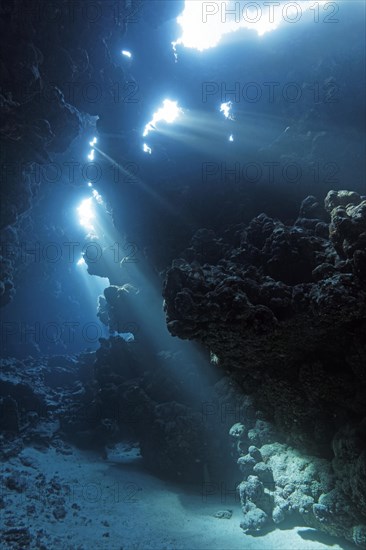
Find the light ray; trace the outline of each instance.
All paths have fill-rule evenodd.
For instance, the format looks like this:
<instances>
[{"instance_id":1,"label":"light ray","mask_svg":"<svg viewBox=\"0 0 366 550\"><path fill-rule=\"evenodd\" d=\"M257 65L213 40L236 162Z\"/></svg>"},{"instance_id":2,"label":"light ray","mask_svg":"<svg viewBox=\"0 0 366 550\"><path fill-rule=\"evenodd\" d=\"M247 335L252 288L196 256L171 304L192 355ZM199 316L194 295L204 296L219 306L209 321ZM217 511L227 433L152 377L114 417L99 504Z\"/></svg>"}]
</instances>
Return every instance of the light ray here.
<instances>
[{"instance_id":1,"label":"light ray","mask_svg":"<svg viewBox=\"0 0 366 550\"><path fill-rule=\"evenodd\" d=\"M152 120L147 123L144 129L143 136L144 138L152 131L157 129L156 124L162 121L171 124L183 113L183 109L180 108L177 101L173 101L169 99L165 99L163 102L163 106L158 109L153 115Z\"/></svg>"},{"instance_id":2,"label":"light ray","mask_svg":"<svg viewBox=\"0 0 366 550\"><path fill-rule=\"evenodd\" d=\"M306 20L306 15L309 10L318 10L327 3L327 0L319 0L312 2L308 0L297 0L297 2L290 2L283 0L276 2L266 2L262 0L255 2L249 2L234 0L210 1L201 0L186 0L183 12L178 16L177 21L182 30L181 36L172 43L173 49L177 52L177 46L203 51L217 46L225 35L244 29L255 31L259 37L267 33L276 30L279 26L296 23Z\"/></svg>"}]
</instances>

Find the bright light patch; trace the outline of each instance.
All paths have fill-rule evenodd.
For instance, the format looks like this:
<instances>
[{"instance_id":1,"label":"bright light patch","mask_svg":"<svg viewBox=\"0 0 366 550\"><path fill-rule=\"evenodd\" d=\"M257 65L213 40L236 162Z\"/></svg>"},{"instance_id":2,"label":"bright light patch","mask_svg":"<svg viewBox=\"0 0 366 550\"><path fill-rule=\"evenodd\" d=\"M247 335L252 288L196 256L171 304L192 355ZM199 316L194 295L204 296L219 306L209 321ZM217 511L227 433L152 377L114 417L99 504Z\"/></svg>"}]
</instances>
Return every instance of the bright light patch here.
<instances>
[{"instance_id":1,"label":"bright light patch","mask_svg":"<svg viewBox=\"0 0 366 550\"><path fill-rule=\"evenodd\" d=\"M200 0L186 0L184 9L177 21L182 30L181 36L171 44L175 52L178 45L202 51L217 46L224 35L243 29L251 29L256 31L259 36L276 29L281 24L285 23L292 24L301 21L304 17L306 11L310 9L317 10L329 0L319 0L315 3L308 0L297 0L297 2L288 2L288 0L280 0L276 2L247 2L235 0L214 1Z\"/></svg>"},{"instance_id":2,"label":"bright light patch","mask_svg":"<svg viewBox=\"0 0 366 550\"><path fill-rule=\"evenodd\" d=\"M88 159L91 161L95 160L94 159L95 151L96 150L92 149L88 156Z\"/></svg>"},{"instance_id":3,"label":"bright light patch","mask_svg":"<svg viewBox=\"0 0 366 550\"><path fill-rule=\"evenodd\" d=\"M89 181L87 185L89 186L87 187L91 187L94 185L90 182Z\"/></svg>"},{"instance_id":4,"label":"bright light patch","mask_svg":"<svg viewBox=\"0 0 366 550\"><path fill-rule=\"evenodd\" d=\"M163 121L170 124L176 120L183 111L178 105L177 101L172 101L166 98L163 102L163 107L159 108L154 114L152 119L145 127L143 134L144 137L148 135L151 130L156 130L156 124L161 121Z\"/></svg>"},{"instance_id":5,"label":"bright light patch","mask_svg":"<svg viewBox=\"0 0 366 550\"><path fill-rule=\"evenodd\" d=\"M143 145L143 151L146 153L150 154L152 153L152 149L145 143Z\"/></svg>"},{"instance_id":6,"label":"bright light patch","mask_svg":"<svg viewBox=\"0 0 366 550\"><path fill-rule=\"evenodd\" d=\"M133 342L135 339L134 335L130 332L126 332L128 333L120 333L120 336L127 342Z\"/></svg>"},{"instance_id":7,"label":"bright light patch","mask_svg":"<svg viewBox=\"0 0 366 550\"><path fill-rule=\"evenodd\" d=\"M77 262L78 267L79 266L84 265L86 265L86 263L83 257L81 257Z\"/></svg>"},{"instance_id":8,"label":"bright light patch","mask_svg":"<svg viewBox=\"0 0 366 550\"><path fill-rule=\"evenodd\" d=\"M98 204L103 204L103 200L101 195L99 194L97 190L93 189L92 194L95 199L96 200Z\"/></svg>"},{"instance_id":9,"label":"bright light patch","mask_svg":"<svg viewBox=\"0 0 366 550\"><path fill-rule=\"evenodd\" d=\"M122 50L121 54L129 58L133 57L132 56L132 53L130 51L126 50Z\"/></svg>"},{"instance_id":10,"label":"bright light patch","mask_svg":"<svg viewBox=\"0 0 366 550\"><path fill-rule=\"evenodd\" d=\"M97 139L95 136L90 143L89 141L89 145L92 147L97 143Z\"/></svg>"},{"instance_id":11,"label":"bright light patch","mask_svg":"<svg viewBox=\"0 0 366 550\"><path fill-rule=\"evenodd\" d=\"M230 101L228 102L222 103L220 107L220 112L223 112L224 116L229 119L232 120L234 120L233 116L230 112L232 107L232 102Z\"/></svg>"},{"instance_id":12,"label":"bright light patch","mask_svg":"<svg viewBox=\"0 0 366 550\"><path fill-rule=\"evenodd\" d=\"M234 138L232 133L229 137L229 141L232 142L234 141Z\"/></svg>"},{"instance_id":13,"label":"bright light patch","mask_svg":"<svg viewBox=\"0 0 366 550\"><path fill-rule=\"evenodd\" d=\"M94 230L94 225L93 227L92 220L94 219L95 215L92 202L92 197L83 200L80 205L77 209L79 216L79 220L80 224L88 230Z\"/></svg>"}]
</instances>

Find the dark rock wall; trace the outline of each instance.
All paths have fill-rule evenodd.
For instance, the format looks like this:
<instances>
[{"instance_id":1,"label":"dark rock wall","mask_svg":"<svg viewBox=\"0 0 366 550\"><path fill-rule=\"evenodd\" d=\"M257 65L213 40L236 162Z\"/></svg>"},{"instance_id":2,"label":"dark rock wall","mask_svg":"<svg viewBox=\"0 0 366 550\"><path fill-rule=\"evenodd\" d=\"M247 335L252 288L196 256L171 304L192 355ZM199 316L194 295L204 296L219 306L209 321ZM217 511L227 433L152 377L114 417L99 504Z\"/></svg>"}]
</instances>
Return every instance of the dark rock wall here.
<instances>
[{"instance_id":1,"label":"dark rock wall","mask_svg":"<svg viewBox=\"0 0 366 550\"><path fill-rule=\"evenodd\" d=\"M365 380L362 374L363 367L365 326L365 279L361 267L364 255L363 237L365 226L363 211L365 203L358 194L329 192L325 201L330 217L330 237L326 235L326 210L321 211L313 196L302 203L300 218L290 227L263 214L253 219L249 225L231 226L220 236L206 230L197 232L190 246L168 272L163 291L169 331L175 336L200 341L218 357L223 368L234 373L245 390L256 395L260 407L276 420L277 427L287 434L290 440L318 452L331 453L329 445L336 427L355 416L362 419L365 414ZM340 241L342 245L339 256L335 248ZM321 218L308 218L317 211ZM347 207L338 205L350 201ZM347 259L343 248L349 250ZM344 223L338 221L341 215Z\"/></svg>"},{"instance_id":2,"label":"dark rock wall","mask_svg":"<svg viewBox=\"0 0 366 550\"><path fill-rule=\"evenodd\" d=\"M220 366L228 372L245 394L249 394L277 431L262 438L259 426L245 419L238 435L232 430L241 442L238 462L245 476L240 492L244 516L242 527L248 532L260 530L270 522L279 523L291 514L299 513L308 524L345 537L363 547L362 537L365 530L366 509L358 496L362 491L365 462L366 379L364 375L366 330L365 245L365 197L349 191L330 191L325 200L325 210L312 195L302 202L299 219L290 227L261 213L248 224L229 226L222 235L203 229L196 233L188 247L168 270L163 292L169 330L173 335L201 342L216 356ZM267 442L272 444L281 439L302 452L304 466L296 465L298 459L292 448L276 447L265 449ZM314 494L306 486L320 474L327 478ZM263 447L266 458L254 460L252 443ZM311 464L307 473L301 473L307 462ZM286 487L293 477L294 488ZM352 483L346 471L352 473ZM339 513L342 501L344 513Z\"/></svg>"}]
</instances>

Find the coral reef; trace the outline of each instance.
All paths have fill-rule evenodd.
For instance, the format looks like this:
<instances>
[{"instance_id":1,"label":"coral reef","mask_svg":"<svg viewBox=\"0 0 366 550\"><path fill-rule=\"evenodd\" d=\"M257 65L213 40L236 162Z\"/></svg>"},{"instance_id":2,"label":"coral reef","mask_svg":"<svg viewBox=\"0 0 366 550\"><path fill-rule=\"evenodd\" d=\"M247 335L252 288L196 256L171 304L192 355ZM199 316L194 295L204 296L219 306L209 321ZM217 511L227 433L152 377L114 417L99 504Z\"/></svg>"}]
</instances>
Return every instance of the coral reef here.
<instances>
[{"instance_id":1,"label":"coral reef","mask_svg":"<svg viewBox=\"0 0 366 550\"><path fill-rule=\"evenodd\" d=\"M231 461L231 447L228 433L231 417L224 423L218 412L224 401L219 387L215 390L214 381L206 388L197 377L198 364L188 362L180 353L160 352L155 358L151 353L148 359L135 342L127 342L119 336L112 336L108 339L101 339L101 347L97 352L92 383L86 384L85 394L77 398L62 419L61 428L65 436L79 445L96 448L104 453L105 447L126 438L132 439L138 443L145 467L160 476L182 481L196 482L221 476L223 464L229 465ZM184 370L186 375L183 379L173 374ZM196 388L196 393L192 395L192 386ZM203 409L206 402L208 410Z\"/></svg>"},{"instance_id":2,"label":"coral reef","mask_svg":"<svg viewBox=\"0 0 366 550\"><path fill-rule=\"evenodd\" d=\"M365 548L366 509L364 496L365 492L364 482L365 456L364 444L365 432L365 421L353 430L342 430L335 435L333 442L334 457L332 461L302 453L287 444L278 442L272 426L266 422L266 431L272 431L271 435L263 437L263 422L258 422L249 430L239 423L232 427L231 434L242 453L238 460L238 464L245 478L238 487L244 518L241 524L242 529L248 533L258 532L272 525L278 525L291 519L337 536L344 537L361 548ZM255 432L257 446L251 445Z\"/></svg>"},{"instance_id":3,"label":"coral reef","mask_svg":"<svg viewBox=\"0 0 366 550\"><path fill-rule=\"evenodd\" d=\"M325 208L330 213L331 221L329 229L331 242L338 254L346 263L348 261L352 263L354 273L361 279L366 279L366 197L361 197L358 193L346 191L331 191L327 196L325 200Z\"/></svg>"},{"instance_id":4,"label":"coral reef","mask_svg":"<svg viewBox=\"0 0 366 550\"><path fill-rule=\"evenodd\" d=\"M0 59L1 86L0 105L2 116L0 127L1 155L0 230L16 225L32 209L41 186L50 186L55 183L42 174L54 160L54 154L65 152L82 130L88 127L90 115L99 115L98 126L99 131L116 131L108 121L112 118L116 123L117 117L110 117L115 106L114 87L117 83L122 88L129 77L114 63L109 53L109 47L125 32L128 13L136 11L138 2L134 0L127 6L121 3L118 16L110 9L105 9L105 3L99 0L93 5L101 17L97 22L90 21L79 3L73 7L67 0L59 0L46 10L41 9L43 3L18 0L10 3L2 2L0 8L0 34L3 47ZM19 265L15 258L8 256L9 234L1 231L2 255L0 273L0 305L5 305L11 301L15 284L13 272ZM98 101L93 97L96 91ZM63 174L64 182L68 178Z\"/></svg>"},{"instance_id":5,"label":"coral reef","mask_svg":"<svg viewBox=\"0 0 366 550\"><path fill-rule=\"evenodd\" d=\"M260 408L276 418L276 425L288 433L291 441L297 444L328 448L333 431L346 415L364 415L365 387L362 365L363 361L366 303L366 288L353 259L343 260L337 253L330 239L324 235L324 220L305 217L303 204L302 215L291 228L261 213L248 226L230 227L221 238L212 235L207 244L207 232L198 232L189 248L167 273L163 291L168 328L173 335L200 341L218 357L222 367L237 374L244 391L256 392ZM362 252L361 244L354 252Z\"/></svg>"},{"instance_id":6,"label":"coral reef","mask_svg":"<svg viewBox=\"0 0 366 550\"><path fill-rule=\"evenodd\" d=\"M65 415L76 395L83 393L83 389L78 379L86 380L82 373L83 357L77 363L74 357L68 356L55 356L51 358L34 359L29 357L23 361L11 358L1 359L0 388L0 430L1 448L0 459L5 460L17 455L29 444L41 449L48 448L51 444L55 444L60 427L60 419Z\"/></svg>"},{"instance_id":7,"label":"coral reef","mask_svg":"<svg viewBox=\"0 0 366 550\"><path fill-rule=\"evenodd\" d=\"M347 175L347 181L359 181L363 169L362 116L364 89L353 84L363 70L357 44L350 46L352 63L343 63L341 25L336 25L339 40L329 40L328 30L311 38L312 48L317 51L316 64L303 55L303 41L309 37L307 30L289 44L280 40L264 54L253 44L253 54L246 59L246 77L248 81L297 81L306 99L301 105L282 97L277 101L250 103L251 112L288 127L268 142L267 128L245 155L260 165L295 166L302 174L301 187L286 179L284 170L260 190L241 173L229 183L221 171L227 160L243 157L242 146L230 143L219 164L212 134L204 163L214 165L218 182L202 172L202 151L192 153L187 164L187 148L162 135L155 140L153 157L143 156L139 132L167 82L169 91L192 97L190 106L209 113L212 106L196 96L194 73L207 82L231 82L243 71L236 44L224 44L222 57L233 60L223 67L193 62L178 74L176 63L168 64L167 42L157 40L153 30L181 13L182 2L144 1L144 13L129 38L136 54L135 77L118 56L130 13L141 9L140 0L117 3L121 14L107 8L104 0L93 1L99 21L88 20L81 3L57 0L42 12L42 2L0 1L0 36L5 45L0 56L1 212L0 307L10 303L20 279L25 287L44 283L44 297L67 292L66 276L47 267L47 276L40 265L33 282L14 252L23 234L37 236L37 231L25 222L28 215L38 217L34 205L40 190L53 185L36 177L37 170L67 150L84 129L98 129L109 157L139 168L139 185L122 185L105 177L103 195L111 206L116 231L140 243L157 272L177 257L166 276L164 295L168 328L173 336L199 341L211 355L216 376L205 387L198 375L202 366L172 351L157 351L154 317L146 310L146 294L134 292L119 279L119 264L114 266L111 284L100 301L99 316L112 332L129 331L135 308L145 313L146 326L139 327L144 347L116 336L101 340L97 355L19 361L12 358L1 362L0 401L1 455L5 460L18 454L30 442L40 447L61 445L58 432L83 446L101 449L127 436L137 441L146 467L158 475L176 480L215 480L229 468L234 454L244 479L238 488L244 513L242 528L253 533L296 516L307 524L366 547L365 353L366 349L366 198L356 191L330 190L323 205L312 195L303 200L296 222L279 221L292 215L290 205L302 192L328 191L329 175ZM3 540L24 547L30 544L29 530L8 527ZM68 239L46 216L36 219L44 238ZM333 111L329 104L338 90L337 82L342 82L342 94L354 99ZM142 96L130 103L115 95L126 87L141 88ZM11 474L4 481L9 490L21 493L25 484ZM109 276L108 262L88 265L89 273ZM65 516L61 503L52 509L56 521ZM272 209L253 218L259 202ZM317 79L322 95L314 101L313 78ZM178 257L192 233L196 231L188 248ZM31 354L41 351L30 345L23 348ZM217 517L230 517L225 509Z\"/></svg>"},{"instance_id":8,"label":"coral reef","mask_svg":"<svg viewBox=\"0 0 366 550\"><path fill-rule=\"evenodd\" d=\"M229 372L244 393L250 394L256 407L263 412L283 441L279 448L270 428L260 420L250 429L235 425L233 435L246 434L248 449L238 461L247 478L240 490L245 516L244 529L260 529L270 521L279 522L295 510L316 527L351 540L362 540L366 509L362 493L364 489L365 448L363 435L366 397L364 366L366 323L366 291L363 265L365 250L365 200L356 193L345 191L329 191L323 208L312 195L303 201L298 218L291 227L262 213L246 225L231 226L219 237L213 231L201 230L195 235L190 246L167 272L163 291L168 328L173 335L201 342L214 354L221 368ZM292 477L286 471L286 460L295 467L299 479L313 488L303 490L301 500L296 489L284 498L285 483L278 478ZM327 478L331 461L335 481L312 492L321 473ZM283 458L282 474L275 464L276 449ZM338 497L344 503L346 512L338 513L335 502ZM308 460L310 470L295 463ZM277 487L270 495L270 483ZM267 459L259 460L262 450Z\"/></svg>"}]
</instances>

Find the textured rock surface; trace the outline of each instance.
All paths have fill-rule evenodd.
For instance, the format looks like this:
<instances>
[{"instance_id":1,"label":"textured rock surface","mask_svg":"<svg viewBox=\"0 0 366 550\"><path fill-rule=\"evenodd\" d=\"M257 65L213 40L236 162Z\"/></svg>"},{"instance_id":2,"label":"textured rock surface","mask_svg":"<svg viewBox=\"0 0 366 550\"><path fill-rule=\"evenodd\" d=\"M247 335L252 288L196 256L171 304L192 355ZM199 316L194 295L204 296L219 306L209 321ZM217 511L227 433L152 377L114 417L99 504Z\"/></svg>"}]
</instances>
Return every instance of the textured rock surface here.
<instances>
[{"instance_id":1,"label":"textured rock surface","mask_svg":"<svg viewBox=\"0 0 366 550\"><path fill-rule=\"evenodd\" d=\"M82 130L88 127L89 115L99 115L99 130L103 131L114 105L113 86L117 82L122 88L127 78L122 69L112 61L109 51L117 36L122 36L125 31L128 15L138 9L138 2L120 3L118 15L102 1L98 0L93 5L97 15L94 20L80 3L71 4L66 0L58 0L46 8L44 2L29 2L25 0L18 0L11 2L0 2L0 35L2 44L0 62L1 87L0 100L1 119L0 128L1 151L0 156L1 173L0 216L0 230L14 225L30 210L42 185L50 185L50 180L39 175L54 159L54 154L65 152ZM13 270L18 268L17 262L8 254L9 234L1 232L0 285L0 306L11 302L14 285ZM97 102L91 93L97 93Z\"/></svg>"},{"instance_id":2,"label":"textured rock surface","mask_svg":"<svg viewBox=\"0 0 366 550\"><path fill-rule=\"evenodd\" d=\"M346 191L341 191L337 192L331 191L327 196L325 200L325 206L331 217L330 229L330 238L334 247L341 258L352 263L354 273L359 277L364 280L366 279L366 197L361 197L358 193Z\"/></svg>"},{"instance_id":3,"label":"textured rock surface","mask_svg":"<svg viewBox=\"0 0 366 550\"><path fill-rule=\"evenodd\" d=\"M151 160L143 162L137 129L146 122L165 82L193 97L193 106L203 110L202 97L195 96L196 79L191 79L192 65L178 76L172 68L170 73L155 51L167 45L144 46L154 43L147 25L134 36L137 59L148 60L151 71L140 65L139 81L111 59L126 29L126 10L138 8L139 2L118 2L119 17L101 0L92 3L101 16L96 23L87 18L78 3L57 0L41 11L42 2L0 1L0 37L5 45L0 54L2 120L0 124L2 183L1 202L2 246L0 261L0 305L7 305L14 295L15 277L21 270L11 249L21 239L15 227L32 208L41 183L33 177L35 164L44 165L68 148L93 117L99 117L96 127L105 140L105 151L122 162L127 157L141 168L141 180L148 182L147 187L106 185L106 197L113 205L114 222L139 237L156 266L162 270L198 224L208 224L192 238L192 244L168 274L165 291L169 328L174 335L198 340L208 348L216 365L231 372L232 380L218 382L209 410L204 414L187 398L185 384L171 376L171 363L199 387L194 365L168 356L148 360L148 353L135 357L131 347L117 337L102 341L97 357L80 358L77 377L74 363L57 358L54 363L22 375L23 363L4 364L0 385L0 411L11 442L4 455L16 454L24 441L36 441L43 446L53 439L56 427L37 409L58 410L60 388L66 388L69 411L61 415L62 430L82 444L102 447L127 432L139 440L146 463L154 472L178 479L204 475L214 476L225 470L222 452L228 443L215 424L211 410L230 409L233 392L240 414L232 433L244 481L240 491L245 511L244 528L254 530L298 513L330 533L343 535L363 547L365 539L365 450L364 446L365 388L365 198L352 191L330 192L324 208L312 195L303 201L297 222L292 225L262 214L245 224L257 211L257 203L270 204L276 196L274 210L288 217L287 207L303 190L278 174L266 189L247 192L247 181L231 183L218 175L218 183L201 181L202 154L193 155L187 164L187 150L160 135ZM280 161L281 166L294 162L303 172L304 186L319 189L319 172L347 171L347 181L360 181L362 149L358 129L361 125L364 89L354 86L354 76L362 73L356 41L347 52L353 63L344 63L342 38L332 42L317 35L309 41L317 53L310 62L303 54L304 33L290 45L280 41L261 56L244 57L247 81L278 80L284 83L297 79L303 91L312 90L315 77L323 95L314 102L312 92L301 106L285 99L249 105L254 116L263 110L269 121L274 115L288 128L268 145L267 126L262 150L250 151L259 163ZM124 325L129 305L124 288L111 285L101 305L100 315L113 331ZM234 81L242 72L242 58L228 46L225 55L232 60L223 70L197 64L193 70L205 81ZM153 29L181 12L182 2L145 2L145 19ZM134 109L122 101L116 108L115 83L122 88L128 83L141 87L147 100ZM330 471L333 482L319 493L308 481L321 470ZM302 479L301 466L305 466L304 487L292 491L282 483L281 472ZM26 530L8 530L8 539L25 547L29 542ZM342 82L342 98L353 97L332 111L327 102L337 90ZM51 269L45 287L49 295L62 292ZM99 93L98 101L90 100L85 87L91 84ZM289 471L287 457L291 457L301 473ZM218 167L214 137L212 159ZM151 90L151 81L159 82L160 90ZM53 516L62 518L62 508L56 508ZM132 298L143 308L144 297ZM276 464L273 449L283 458ZM241 159L244 152L239 147L235 154ZM105 273L99 263L94 272ZM163 207L164 202L171 206L169 214ZM70 5L76 6L70 21ZM14 489L23 485L8 481ZM54 233L45 225L48 238ZM305 452L302 459L294 447Z\"/></svg>"},{"instance_id":4,"label":"textured rock surface","mask_svg":"<svg viewBox=\"0 0 366 550\"><path fill-rule=\"evenodd\" d=\"M82 373L83 357L77 363L75 358L70 356L56 356L49 360L47 358L37 359L30 357L23 361L9 358L0 360L1 373L0 378L0 430L1 448L0 459L7 461L10 457L17 456L27 445L32 445L41 450L47 448L51 445L56 446L60 427L60 421L65 415L77 395L83 394L83 388L76 378L86 380ZM80 364L80 374L78 368Z\"/></svg>"},{"instance_id":5,"label":"textured rock surface","mask_svg":"<svg viewBox=\"0 0 366 550\"><path fill-rule=\"evenodd\" d=\"M268 440L262 437L263 429L257 421L253 428L244 430L231 429L231 434L241 445L242 454L237 460L244 477L238 488L244 517L241 526L246 533L258 532L274 524L278 525L293 517L296 521L347 539L361 548L365 548L364 533L365 529L366 510L364 496L364 483L365 453L364 449L365 421L353 430L345 428L336 434L333 440L334 457L332 461L303 453L286 444L277 442L272 428L267 422L266 429L272 432ZM248 445L256 432L258 447Z\"/></svg>"},{"instance_id":6,"label":"textured rock surface","mask_svg":"<svg viewBox=\"0 0 366 550\"><path fill-rule=\"evenodd\" d=\"M172 334L182 338L198 340L210 349L221 367L230 372L243 391L251 395L256 406L263 411L283 440L280 456L294 465L293 478L301 480L302 466L296 467L296 460L307 460L310 464L305 484L319 483L317 476L331 471L336 481L314 494L306 488L300 495L283 498L279 470L271 466L271 452L263 462L256 463L255 451L243 453L238 464L247 477L240 489L245 517L243 528L251 530L262 529L269 521L280 522L293 511L299 512L310 523L331 533L344 536L350 540L361 539L366 510L362 497L365 448L363 433L366 414L366 389L364 371L366 324L366 291L364 275L361 267L365 251L364 234L364 200L356 193L330 191L325 201L326 210L321 207L314 197L308 197L302 204L299 217L292 227L261 214L248 225L229 227L222 237L203 229L195 235L189 248L167 273L164 289L168 328ZM258 447L277 441L271 429L259 419L253 429L234 427L234 432L247 432L246 445ZM278 494L269 494L263 480L278 486ZM345 503L345 513L334 510L337 497ZM295 458L293 445L309 459ZM282 463L284 479L292 477Z\"/></svg>"},{"instance_id":7,"label":"textured rock surface","mask_svg":"<svg viewBox=\"0 0 366 550\"><path fill-rule=\"evenodd\" d=\"M197 373L199 368L195 362L187 362L187 358L178 353L162 352L155 357L151 354L147 360L137 344L125 342L121 337L113 336L108 339L102 339L93 368L94 379L89 381L83 395L76 396L67 414L62 417L61 427L63 434L79 445L93 447L104 452L104 447L128 437L138 442L146 468L159 476L185 482L201 482L205 479L214 480L223 476L233 477L228 467L231 462L231 447L228 432L232 418L230 414L224 423L220 410L224 411L225 403L230 404L231 398L220 382L215 386L216 376L206 388ZM184 370L184 378L176 375ZM247 399L243 396L244 405Z\"/></svg>"},{"instance_id":8,"label":"textured rock surface","mask_svg":"<svg viewBox=\"0 0 366 550\"><path fill-rule=\"evenodd\" d=\"M222 367L235 373L245 391L255 392L261 408L276 418L276 425L288 433L290 441L326 450L336 427L348 415L364 416L365 382L363 374L363 363L366 305L366 287L353 258L345 261L338 255L330 239L324 236L323 220L300 217L291 228L262 214L246 226L230 227L222 238L203 230L196 234L191 246L167 273L164 289L168 328L173 335L200 341L217 356ZM355 251L363 253L363 247L358 238Z\"/></svg>"}]
</instances>

